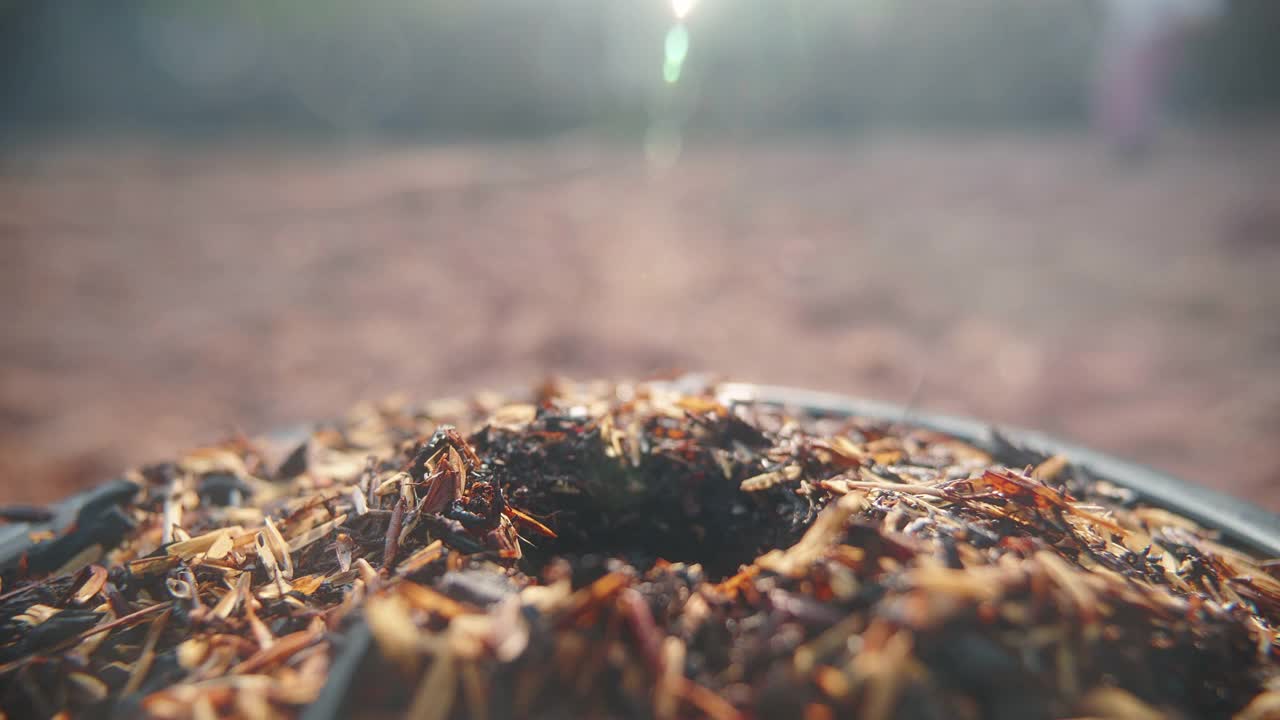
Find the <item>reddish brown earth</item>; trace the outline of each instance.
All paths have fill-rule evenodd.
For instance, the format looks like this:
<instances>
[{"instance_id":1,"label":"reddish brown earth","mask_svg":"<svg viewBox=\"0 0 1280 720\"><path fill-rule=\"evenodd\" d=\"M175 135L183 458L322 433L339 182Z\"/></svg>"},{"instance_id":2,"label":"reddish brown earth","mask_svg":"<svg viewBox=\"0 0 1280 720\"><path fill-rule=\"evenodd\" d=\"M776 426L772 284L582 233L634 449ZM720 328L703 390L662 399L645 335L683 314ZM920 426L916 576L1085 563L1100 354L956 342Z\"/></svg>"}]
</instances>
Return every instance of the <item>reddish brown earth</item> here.
<instances>
[{"instance_id":1,"label":"reddish brown earth","mask_svg":"<svg viewBox=\"0 0 1280 720\"><path fill-rule=\"evenodd\" d=\"M210 145L81 143L21 148L0 165L0 337L0 502L51 500L136 463L243 428L252 431L333 415L356 401L402 390L420 398L530 382L554 371L580 376L638 375L665 368L713 369L733 378L802 385L906 402L918 386L918 405L1051 431L1280 508L1280 139L1280 129L1175 135L1145 165L1119 168L1082 137L865 138L854 141L781 141L760 145L691 143L673 169L658 171L632 150L586 142L451 146L374 145L336 150L263 142Z\"/></svg>"}]
</instances>

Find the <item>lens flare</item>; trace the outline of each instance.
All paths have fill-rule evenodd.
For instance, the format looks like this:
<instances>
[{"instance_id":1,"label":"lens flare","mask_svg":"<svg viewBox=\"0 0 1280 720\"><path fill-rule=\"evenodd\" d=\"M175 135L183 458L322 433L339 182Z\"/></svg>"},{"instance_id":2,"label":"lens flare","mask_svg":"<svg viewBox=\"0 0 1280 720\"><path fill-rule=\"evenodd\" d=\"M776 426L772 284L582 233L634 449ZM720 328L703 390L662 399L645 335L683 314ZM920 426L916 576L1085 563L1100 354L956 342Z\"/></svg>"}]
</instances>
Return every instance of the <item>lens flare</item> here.
<instances>
[{"instance_id":1,"label":"lens flare","mask_svg":"<svg viewBox=\"0 0 1280 720\"><path fill-rule=\"evenodd\" d=\"M687 28L682 24L677 24L670 29L666 35L664 47L666 62L682 65L686 58L689 50L689 34Z\"/></svg>"},{"instance_id":2,"label":"lens flare","mask_svg":"<svg viewBox=\"0 0 1280 720\"><path fill-rule=\"evenodd\" d=\"M682 74L683 66L689 52L689 32L683 24L677 24L670 29L666 35L664 49L663 78L669 84L674 84L678 82Z\"/></svg>"}]
</instances>

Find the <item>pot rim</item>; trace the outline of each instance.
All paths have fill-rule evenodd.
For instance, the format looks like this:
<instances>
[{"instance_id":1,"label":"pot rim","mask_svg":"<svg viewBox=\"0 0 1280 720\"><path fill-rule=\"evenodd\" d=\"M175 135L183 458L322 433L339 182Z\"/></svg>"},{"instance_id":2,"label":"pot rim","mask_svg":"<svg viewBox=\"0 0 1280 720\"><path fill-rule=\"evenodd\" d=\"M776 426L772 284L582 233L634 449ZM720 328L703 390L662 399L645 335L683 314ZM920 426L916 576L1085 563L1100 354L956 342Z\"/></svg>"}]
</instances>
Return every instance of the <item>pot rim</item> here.
<instances>
[{"instance_id":1,"label":"pot rim","mask_svg":"<svg viewBox=\"0 0 1280 720\"><path fill-rule=\"evenodd\" d=\"M1280 557L1280 516L1238 497L1181 479L1168 473L1053 437L1038 431L993 425L976 419L921 411L893 403L864 399L837 393L811 390L789 386L731 382L718 385L721 397L736 402L751 402L806 411L813 414L840 417L862 417L916 426L944 433L985 449L1005 444L1050 455L1061 454L1104 479L1134 492L1141 500L1182 515L1208 528L1216 530L1233 543L1269 557Z\"/></svg>"}]
</instances>

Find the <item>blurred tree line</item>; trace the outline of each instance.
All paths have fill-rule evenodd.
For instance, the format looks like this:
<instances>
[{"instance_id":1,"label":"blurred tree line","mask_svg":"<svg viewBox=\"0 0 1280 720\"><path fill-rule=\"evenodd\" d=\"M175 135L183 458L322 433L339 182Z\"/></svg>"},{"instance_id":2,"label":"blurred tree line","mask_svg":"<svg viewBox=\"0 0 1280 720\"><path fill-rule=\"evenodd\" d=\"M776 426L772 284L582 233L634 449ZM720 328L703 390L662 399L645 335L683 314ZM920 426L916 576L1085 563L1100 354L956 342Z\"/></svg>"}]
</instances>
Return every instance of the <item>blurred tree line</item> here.
<instances>
[{"instance_id":1,"label":"blurred tree line","mask_svg":"<svg viewBox=\"0 0 1280 720\"><path fill-rule=\"evenodd\" d=\"M697 130L796 128L841 130L888 125L915 127L1055 126L1084 123L1101 25L1099 5L1080 0L701 0L684 21L688 34L688 58L677 82L663 78L664 38L677 21L667 0L0 0L0 127L13 131L120 129L214 132L268 129L308 132L523 135L587 128L631 132L660 116ZM1280 105L1280 1L1236 0L1223 18L1199 37L1179 76L1175 107L1186 115L1236 116L1273 111Z\"/></svg>"}]
</instances>

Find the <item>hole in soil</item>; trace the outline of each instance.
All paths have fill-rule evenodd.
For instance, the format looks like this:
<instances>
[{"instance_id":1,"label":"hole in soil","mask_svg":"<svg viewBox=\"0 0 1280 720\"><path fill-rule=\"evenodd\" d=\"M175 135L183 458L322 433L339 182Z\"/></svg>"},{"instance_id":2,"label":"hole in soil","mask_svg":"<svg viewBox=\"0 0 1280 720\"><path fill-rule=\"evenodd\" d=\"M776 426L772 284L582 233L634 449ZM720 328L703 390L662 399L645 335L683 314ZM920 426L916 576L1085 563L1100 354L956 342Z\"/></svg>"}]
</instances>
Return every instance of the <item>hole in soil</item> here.
<instances>
[{"instance_id":1,"label":"hole in soil","mask_svg":"<svg viewBox=\"0 0 1280 720\"><path fill-rule=\"evenodd\" d=\"M745 465L727 477L724 469L706 449L705 457L645 455L638 466L605 455L599 443L585 443L564 447L549 445L489 449L500 458L494 471L513 505L545 521L559 536L553 539L524 532L522 570L535 575L554 557L565 557L575 566L584 561L602 566L604 557L618 557L642 572L659 560L700 564L709 580L730 577L765 551L792 546L812 521L815 512L807 500L785 487L749 493L740 490L741 481L751 472Z\"/></svg>"},{"instance_id":2,"label":"hole in soil","mask_svg":"<svg viewBox=\"0 0 1280 720\"><path fill-rule=\"evenodd\" d=\"M559 538L528 538L532 542L523 546L526 572L537 573L554 557L564 557L575 563L591 556L620 558L642 572L660 560L700 564L710 579L717 580L733 575L742 564L749 563L772 546L762 540L761 533L748 531L709 512L689 512L678 500L639 503L623 509L609 509L591 505L589 497L586 503L562 504L554 515Z\"/></svg>"}]
</instances>

